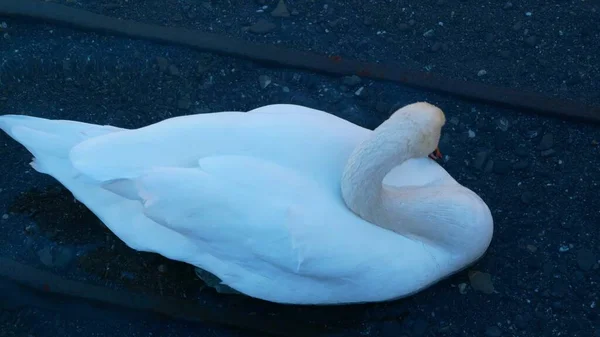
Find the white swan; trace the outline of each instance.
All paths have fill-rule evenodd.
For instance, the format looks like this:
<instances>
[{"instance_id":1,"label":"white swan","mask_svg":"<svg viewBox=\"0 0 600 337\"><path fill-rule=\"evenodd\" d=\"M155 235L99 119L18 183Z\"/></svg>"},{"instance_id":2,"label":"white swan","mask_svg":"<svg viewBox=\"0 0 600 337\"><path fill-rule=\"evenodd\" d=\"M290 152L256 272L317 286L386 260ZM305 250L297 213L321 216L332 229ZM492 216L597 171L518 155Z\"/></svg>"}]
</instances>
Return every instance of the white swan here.
<instances>
[{"instance_id":1,"label":"white swan","mask_svg":"<svg viewBox=\"0 0 600 337\"><path fill-rule=\"evenodd\" d=\"M374 131L363 128L325 112L294 105L270 105L247 112L223 112L177 117L134 130L62 120L51 120L19 115L0 115L0 128L34 154L32 165L37 171L51 175L67 188L131 248L141 251L156 252L168 258L189 263L213 273L226 285L246 295L274 302L294 304L338 304L392 300L413 294L466 267L484 254L492 239L493 219L487 206L475 193L459 184L441 167L427 156L436 149L445 117L440 109L427 103L415 103L400 109Z\"/></svg>"}]
</instances>

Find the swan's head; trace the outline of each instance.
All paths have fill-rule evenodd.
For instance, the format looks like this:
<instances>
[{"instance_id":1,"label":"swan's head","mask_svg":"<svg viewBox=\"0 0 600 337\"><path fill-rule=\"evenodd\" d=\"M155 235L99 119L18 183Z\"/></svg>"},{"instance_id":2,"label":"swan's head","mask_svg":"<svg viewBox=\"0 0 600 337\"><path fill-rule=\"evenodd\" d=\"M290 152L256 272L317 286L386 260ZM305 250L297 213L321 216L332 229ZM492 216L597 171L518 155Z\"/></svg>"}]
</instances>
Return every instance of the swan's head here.
<instances>
[{"instance_id":1,"label":"swan's head","mask_svg":"<svg viewBox=\"0 0 600 337\"><path fill-rule=\"evenodd\" d=\"M445 124L446 120L444 113L441 109L431 104L424 102L419 102L407 105L395 111L385 123L387 131L397 134L412 140L409 144L408 151L415 157L420 157L429 156L435 159L441 158L441 154L438 148L442 128Z\"/></svg>"}]
</instances>

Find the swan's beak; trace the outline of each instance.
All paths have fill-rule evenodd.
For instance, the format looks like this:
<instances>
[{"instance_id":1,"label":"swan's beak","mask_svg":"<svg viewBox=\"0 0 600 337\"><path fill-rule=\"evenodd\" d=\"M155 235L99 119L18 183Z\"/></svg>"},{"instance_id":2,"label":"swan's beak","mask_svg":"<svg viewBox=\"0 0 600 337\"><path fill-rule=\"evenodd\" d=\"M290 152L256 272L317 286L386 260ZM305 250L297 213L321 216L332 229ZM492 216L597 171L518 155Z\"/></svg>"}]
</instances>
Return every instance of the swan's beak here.
<instances>
[{"instance_id":1,"label":"swan's beak","mask_svg":"<svg viewBox=\"0 0 600 337\"><path fill-rule=\"evenodd\" d=\"M430 158L434 160L438 160L442 158L443 157L441 152L440 152L439 148L436 148L434 152L429 155Z\"/></svg>"}]
</instances>

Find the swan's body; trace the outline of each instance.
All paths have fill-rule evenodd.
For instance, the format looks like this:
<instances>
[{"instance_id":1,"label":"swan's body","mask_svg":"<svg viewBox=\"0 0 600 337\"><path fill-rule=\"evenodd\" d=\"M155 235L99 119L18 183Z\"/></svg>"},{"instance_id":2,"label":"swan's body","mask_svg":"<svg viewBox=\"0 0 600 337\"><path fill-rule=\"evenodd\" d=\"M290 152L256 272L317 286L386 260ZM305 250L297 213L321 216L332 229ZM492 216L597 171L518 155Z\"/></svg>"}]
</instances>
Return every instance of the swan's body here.
<instances>
[{"instance_id":1,"label":"swan's body","mask_svg":"<svg viewBox=\"0 0 600 337\"><path fill-rule=\"evenodd\" d=\"M247 295L275 302L301 304L335 304L391 300L415 293L462 269L483 255L492 238L492 219L488 207L476 194L457 183L445 170L427 156L436 146L443 121L430 120L398 112L373 132L321 111L292 105L270 105L248 112L225 112L172 118L143 128L132 130L68 121L55 121L25 116L0 116L0 128L26 147L35 157L32 167L57 179L91 210L121 239L133 249L152 252L197 266L214 274L230 287ZM425 103L417 103L404 109L430 111L437 108Z\"/></svg>"}]
</instances>

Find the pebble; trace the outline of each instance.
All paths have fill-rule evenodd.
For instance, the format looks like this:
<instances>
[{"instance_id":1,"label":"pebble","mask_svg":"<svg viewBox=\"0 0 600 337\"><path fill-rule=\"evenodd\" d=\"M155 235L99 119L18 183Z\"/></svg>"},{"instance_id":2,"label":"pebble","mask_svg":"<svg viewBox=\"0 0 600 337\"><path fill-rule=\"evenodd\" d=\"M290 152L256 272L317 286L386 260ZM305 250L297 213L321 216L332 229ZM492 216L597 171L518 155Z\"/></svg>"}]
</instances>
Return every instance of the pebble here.
<instances>
[{"instance_id":1,"label":"pebble","mask_svg":"<svg viewBox=\"0 0 600 337\"><path fill-rule=\"evenodd\" d=\"M489 157L490 153L489 151L482 151L478 153L477 154L474 161L474 167L478 170L482 170Z\"/></svg>"},{"instance_id":2,"label":"pebble","mask_svg":"<svg viewBox=\"0 0 600 337\"><path fill-rule=\"evenodd\" d=\"M479 77L486 75L487 73L487 71L482 69L483 70L478 71L477 76L481 76Z\"/></svg>"},{"instance_id":3,"label":"pebble","mask_svg":"<svg viewBox=\"0 0 600 337\"><path fill-rule=\"evenodd\" d=\"M161 273L166 273L167 271L167 266L163 264L160 264L157 268L157 270Z\"/></svg>"},{"instance_id":4,"label":"pebble","mask_svg":"<svg viewBox=\"0 0 600 337\"><path fill-rule=\"evenodd\" d=\"M289 17L290 15L290 11L289 13L286 3L283 1L285 0L280 0L277 5L275 9L271 12L271 16L276 17Z\"/></svg>"},{"instance_id":5,"label":"pebble","mask_svg":"<svg viewBox=\"0 0 600 337\"><path fill-rule=\"evenodd\" d=\"M553 285L551 289L550 294L554 297L560 298L564 297L568 290L568 286L565 281L558 279Z\"/></svg>"},{"instance_id":6,"label":"pebble","mask_svg":"<svg viewBox=\"0 0 600 337\"><path fill-rule=\"evenodd\" d=\"M550 133L546 133L542 138L538 146L538 149L541 151L547 150L553 147L553 135Z\"/></svg>"},{"instance_id":7,"label":"pebble","mask_svg":"<svg viewBox=\"0 0 600 337\"><path fill-rule=\"evenodd\" d=\"M256 34L265 34L272 31L277 27L275 24L264 19L261 19L249 27L249 31Z\"/></svg>"},{"instance_id":8,"label":"pebble","mask_svg":"<svg viewBox=\"0 0 600 337\"><path fill-rule=\"evenodd\" d=\"M524 192L521 196L521 201L525 204L530 204L533 200L533 194L530 192Z\"/></svg>"},{"instance_id":9,"label":"pebble","mask_svg":"<svg viewBox=\"0 0 600 337\"><path fill-rule=\"evenodd\" d=\"M439 50L443 47L442 43L439 42L435 42L431 47L431 51L434 52L440 51Z\"/></svg>"},{"instance_id":10,"label":"pebble","mask_svg":"<svg viewBox=\"0 0 600 337\"><path fill-rule=\"evenodd\" d=\"M496 160L493 167L493 171L498 174L505 174L509 172L510 170L510 162L509 162L505 160Z\"/></svg>"},{"instance_id":11,"label":"pebble","mask_svg":"<svg viewBox=\"0 0 600 337\"><path fill-rule=\"evenodd\" d=\"M477 291L483 292L485 294L491 294L495 291L493 284L490 274L477 271L469 272L469 278L471 285L471 287Z\"/></svg>"},{"instance_id":12,"label":"pebble","mask_svg":"<svg viewBox=\"0 0 600 337\"><path fill-rule=\"evenodd\" d=\"M75 256L75 255L74 251L70 248L64 247L60 247L56 252L53 261L53 265L60 268L64 268L68 266L71 262Z\"/></svg>"},{"instance_id":13,"label":"pebble","mask_svg":"<svg viewBox=\"0 0 600 337\"><path fill-rule=\"evenodd\" d=\"M556 151L553 149L546 149L548 150L541 151L541 156L544 157L549 157L555 155Z\"/></svg>"},{"instance_id":14,"label":"pebble","mask_svg":"<svg viewBox=\"0 0 600 337\"><path fill-rule=\"evenodd\" d=\"M351 75L353 76L345 76L342 81L343 85L350 87L354 87L361 83L362 81L362 80L359 76L355 75Z\"/></svg>"},{"instance_id":15,"label":"pebble","mask_svg":"<svg viewBox=\"0 0 600 337\"><path fill-rule=\"evenodd\" d=\"M499 129L504 132L508 130L510 124L509 123L505 118L499 118L496 123Z\"/></svg>"},{"instance_id":16,"label":"pebble","mask_svg":"<svg viewBox=\"0 0 600 337\"><path fill-rule=\"evenodd\" d=\"M417 319L414 323L412 328L413 332L413 336L424 336L426 333L428 329L428 322L425 320L421 319Z\"/></svg>"},{"instance_id":17,"label":"pebble","mask_svg":"<svg viewBox=\"0 0 600 337\"><path fill-rule=\"evenodd\" d=\"M262 75L260 76L259 77L259 83L261 88L264 89L270 85L272 81L270 77L266 75Z\"/></svg>"},{"instance_id":18,"label":"pebble","mask_svg":"<svg viewBox=\"0 0 600 337\"><path fill-rule=\"evenodd\" d=\"M177 103L178 108L183 110L187 110L190 109L191 105L192 104L190 99L188 97L184 97L180 99L179 99Z\"/></svg>"},{"instance_id":19,"label":"pebble","mask_svg":"<svg viewBox=\"0 0 600 337\"><path fill-rule=\"evenodd\" d=\"M376 107L377 112L382 114L387 113L390 109L390 107L388 103L381 101L377 102L375 109Z\"/></svg>"},{"instance_id":20,"label":"pebble","mask_svg":"<svg viewBox=\"0 0 600 337\"><path fill-rule=\"evenodd\" d=\"M494 165L494 161L490 159L485 166L484 171L484 172L489 173L493 171Z\"/></svg>"},{"instance_id":21,"label":"pebble","mask_svg":"<svg viewBox=\"0 0 600 337\"><path fill-rule=\"evenodd\" d=\"M398 29L401 31L405 32L410 30L410 28L409 24L405 23L401 23L398 25Z\"/></svg>"},{"instance_id":22,"label":"pebble","mask_svg":"<svg viewBox=\"0 0 600 337\"><path fill-rule=\"evenodd\" d=\"M502 331L496 326L491 326L487 328L486 327L485 334L487 336L494 337L498 337L502 335Z\"/></svg>"},{"instance_id":23,"label":"pebble","mask_svg":"<svg viewBox=\"0 0 600 337\"><path fill-rule=\"evenodd\" d=\"M522 22L518 21L520 22L515 23L512 28L515 31L517 31L521 29L522 27Z\"/></svg>"},{"instance_id":24,"label":"pebble","mask_svg":"<svg viewBox=\"0 0 600 337\"><path fill-rule=\"evenodd\" d=\"M520 157L527 157L529 154L529 152L525 146L520 146L515 149L515 154Z\"/></svg>"},{"instance_id":25,"label":"pebble","mask_svg":"<svg viewBox=\"0 0 600 337\"><path fill-rule=\"evenodd\" d=\"M508 10L506 9L511 9L513 6L512 2L506 2L503 7L503 9Z\"/></svg>"},{"instance_id":26,"label":"pebble","mask_svg":"<svg viewBox=\"0 0 600 337\"><path fill-rule=\"evenodd\" d=\"M53 263L52 255L51 252L50 247L45 247L43 248L37 252L37 254L41 262L46 266L51 267Z\"/></svg>"},{"instance_id":27,"label":"pebble","mask_svg":"<svg viewBox=\"0 0 600 337\"><path fill-rule=\"evenodd\" d=\"M156 58L157 64L158 66L160 71L166 71L169 65L169 61L166 58L162 57L158 57Z\"/></svg>"},{"instance_id":28,"label":"pebble","mask_svg":"<svg viewBox=\"0 0 600 337\"><path fill-rule=\"evenodd\" d=\"M2 219L5 220L7 220L9 217L9 215L5 213L5 214L2 215Z\"/></svg>"},{"instance_id":29,"label":"pebble","mask_svg":"<svg viewBox=\"0 0 600 337\"><path fill-rule=\"evenodd\" d=\"M169 70L169 74L173 76L179 76L180 74L180 72L178 68L174 65L169 65L168 70Z\"/></svg>"},{"instance_id":30,"label":"pebble","mask_svg":"<svg viewBox=\"0 0 600 337\"><path fill-rule=\"evenodd\" d=\"M538 137L539 133L537 130L530 130L525 133L525 137L529 139L533 139L537 137Z\"/></svg>"},{"instance_id":31,"label":"pebble","mask_svg":"<svg viewBox=\"0 0 600 337\"><path fill-rule=\"evenodd\" d=\"M516 170L523 171L521 170L526 170L530 165L529 161L527 160L519 160L513 164L513 169Z\"/></svg>"},{"instance_id":32,"label":"pebble","mask_svg":"<svg viewBox=\"0 0 600 337\"><path fill-rule=\"evenodd\" d=\"M592 269L597 260L597 258L593 252L587 249L580 249L577 253L576 258L577 264L581 270L586 271L588 271Z\"/></svg>"},{"instance_id":33,"label":"pebble","mask_svg":"<svg viewBox=\"0 0 600 337\"><path fill-rule=\"evenodd\" d=\"M529 325L529 322L533 319L532 315L526 313L522 315L517 315L514 320L515 326L520 329L523 330L527 329Z\"/></svg>"},{"instance_id":34,"label":"pebble","mask_svg":"<svg viewBox=\"0 0 600 337\"><path fill-rule=\"evenodd\" d=\"M525 43L530 46L535 46L537 43L537 37L535 36L530 36L525 39Z\"/></svg>"}]
</instances>

